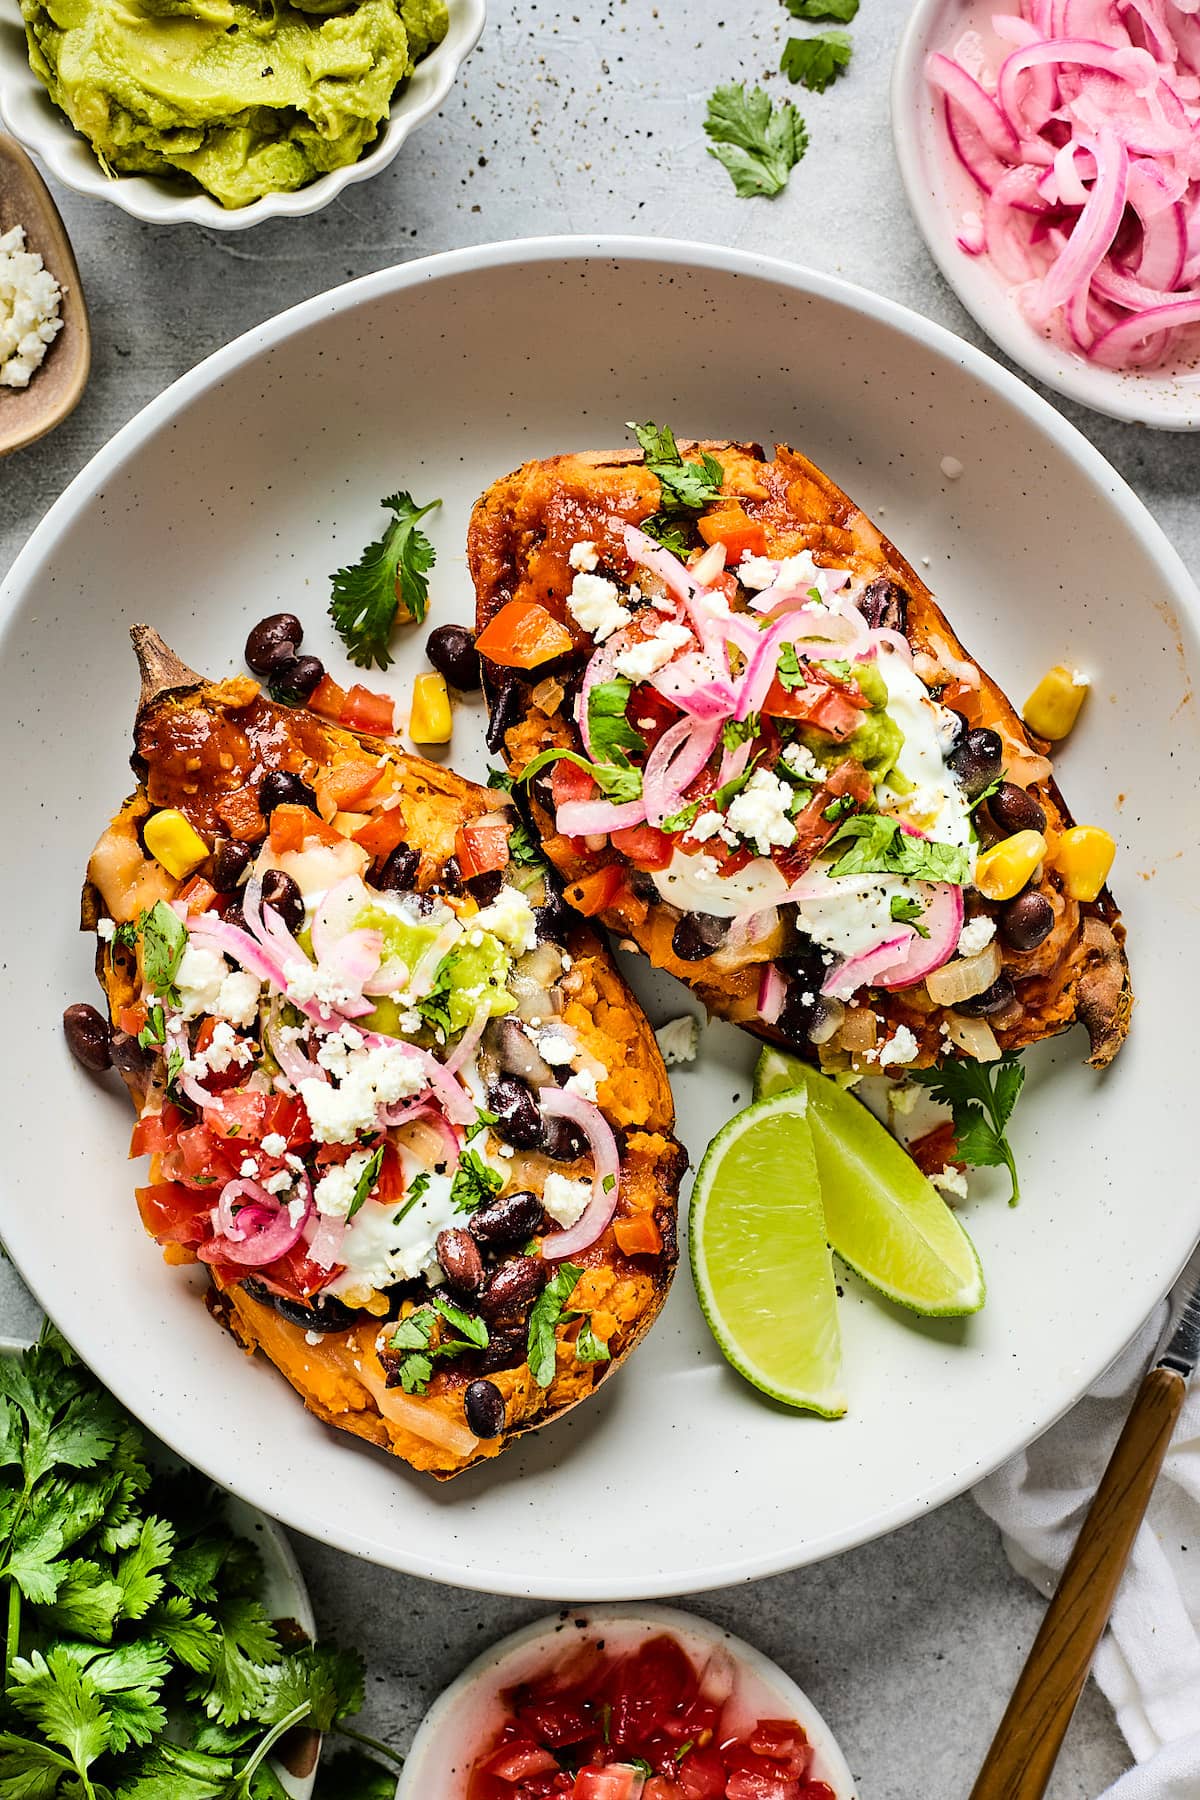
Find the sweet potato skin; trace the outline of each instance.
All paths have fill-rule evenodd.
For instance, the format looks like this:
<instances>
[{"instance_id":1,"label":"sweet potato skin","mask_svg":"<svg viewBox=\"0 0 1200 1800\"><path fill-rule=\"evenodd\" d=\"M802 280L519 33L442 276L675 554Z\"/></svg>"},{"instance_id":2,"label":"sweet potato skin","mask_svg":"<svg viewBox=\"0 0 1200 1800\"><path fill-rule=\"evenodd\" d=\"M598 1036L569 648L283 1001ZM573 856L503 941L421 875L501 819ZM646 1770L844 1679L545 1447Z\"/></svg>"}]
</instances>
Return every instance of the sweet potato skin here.
<instances>
[{"instance_id":1,"label":"sweet potato skin","mask_svg":"<svg viewBox=\"0 0 1200 1800\"><path fill-rule=\"evenodd\" d=\"M655 1256L624 1257L610 1229L580 1258L579 1306L611 1323L611 1362L576 1363L568 1345L578 1326L559 1331L558 1370L548 1389L537 1387L528 1366L488 1373L506 1399L506 1430L494 1440L478 1440L463 1425L463 1390L473 1375L459 1368L438 1370L426 1396L404 1398L441 1416L472 1445L449 1449L384 1416L377 1396L387 1377L374 1346L379 1327L367 1319L347 1332L324 1333L318 1344L238 1283L213 1275L208 1307L250 1353L261 1349L320 1419L370 1440L422 1472L446 1480L585 1400L642 1341L665 1301L677 1262L675 1213L687 1155L673 1135L674 1111L669 1083L651 1028L596 934L581 921L570 933L567 1018L586 1047L610 1070L597 1096L622 1145L621 1216L651 1212L659 1225L663 1249ZM389 773L403 813L407 837L422 853L418 887L429 886L453 852L458 827L495 809L497 797L444 767L403 753L391 742L370 738L263 699L253 680L207 683L165 652L137 713L133 765L139 785L115 816L92 854L82 898L81 927L92 931L101 917L126 920L157 899L172 900L181 888L141 847L139 825L155 806L177 806L207 838L221 828L223 800L253 789L270 768L288 768L308 780L348 756L372 755ZM96 964L114 1026L139 991L135 951L101 943ZM148 1070L133 1057L122 1072L139 1112L146 1098ZM180 1245L165 1246L168 1261L193 1260ZM156 639L149 649L152 663L164 649Z\"/></svg>"},{"instance_id":2,"label":"sweet potato skin","mask_svg":"<svg viewBox=\"0 0 1200 1800\"><path fill-rule=\"evenodd\" d=\"M591 539L603 560L628 568L620 527L641 522L659 506L659 483L643 466L639 452L594 452L529 462L491 486L473 509L467 552L477 598L477 626L481 630L511 598L535 599L572 629L582 653L589 647L564 605L573 579L568 553L576 540ZM768 555L781 558L808 549L819 564L849 569L866 582L886 578L908 595L908 637L915 653L930 655L945 667L972 660L924 582L896 548L836 484L801 453L780 444L768 461L759 445L709 440L680 443L685 455L709 451L724 467L723 496L739 498L747 514L765 527ZM1023 954L1001 945L1004 964L1020 986L1021 1005L1011 1018L992 1023L1003 1051L1018 1051L1081 1021L1089 1033L1091 1064L1101 1068L1113 1060L1128 1030L1133 1001L1120 914L1107 888L1094 904L1070 901L1049 868L1038 884L1055 909L1056 926L1039 950ZM599 921L646 952L652 962L690 985L709 1009L768 1039L788 1041L757 1017L758 968L723 968L721 954L696 962L681 963L670 947L675 914L638 898L626 885ZM979 689L948 698L950 705L971 705L971 722L996 729L1004 742L1007 765L1018 768L1047 813L1049 838L1074 823L1045 756L1048 746L1031 735L999 685L977 663ZM486 684L509 768L516 774L541 750L554 746L578 747L576 729L559 708L548 714L533 701L533 681L485 664ZM924 1002L922 991L874 996L873 1009L891 1030L907 1025L921 1045L920 1063L944 1054L943 1011ZM619 856L610 848L588 855L556 833L553 816L531 794L530 809L548 855L568 884ZM757 948L763 961L775 951L769 939Z\"/></svg>"}]
</instances>

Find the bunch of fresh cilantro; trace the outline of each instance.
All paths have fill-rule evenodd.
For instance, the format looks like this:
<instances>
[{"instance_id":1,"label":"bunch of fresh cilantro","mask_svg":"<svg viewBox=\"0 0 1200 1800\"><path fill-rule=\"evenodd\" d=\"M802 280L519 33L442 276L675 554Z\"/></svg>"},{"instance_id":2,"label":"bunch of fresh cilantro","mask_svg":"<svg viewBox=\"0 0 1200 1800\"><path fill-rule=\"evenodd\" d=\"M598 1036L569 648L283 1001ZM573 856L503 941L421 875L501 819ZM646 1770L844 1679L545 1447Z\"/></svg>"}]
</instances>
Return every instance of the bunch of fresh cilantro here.
<instances>
[{"instance_id":1,"label":"bunch of fresh cilantro","mask_svg":"<svg viewBox=\"0 0 1200 1800\"><path fill-rule=\"evenodd\" d=\"M263 1570L257 1551L227 1528L219 1494L186 1473L169 1476L153 1468L142 1432L54 1333L47 1331L39 1344L18 1358L0 1358L0 1626L4 1634L0 1714L0 1800L287 1800L268 1756L288 1732L302 1728L351 1733L343 1723L363 1702L361 1658L321 1643L287 1648L263 1606ZM356 1750L333 1758L317 1791L346 1800L382 1800L393 1792L396 1774Z\"/></svg>"}]
</instances>

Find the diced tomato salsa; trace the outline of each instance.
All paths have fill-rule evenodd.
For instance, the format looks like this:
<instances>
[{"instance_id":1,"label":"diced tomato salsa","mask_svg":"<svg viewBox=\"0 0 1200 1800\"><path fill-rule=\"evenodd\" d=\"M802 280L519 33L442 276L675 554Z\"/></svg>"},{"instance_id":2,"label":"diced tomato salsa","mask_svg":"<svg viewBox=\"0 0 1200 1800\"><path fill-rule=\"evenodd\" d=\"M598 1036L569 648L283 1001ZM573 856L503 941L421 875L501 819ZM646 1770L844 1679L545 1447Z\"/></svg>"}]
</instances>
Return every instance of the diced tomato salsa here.
<instances>
[{"instance_id":1,"label":"diced tomato salsa","mask_svg":"<svg viewBox=\"0 0 1200 1800\"><path fill-rule=\"evenodd\" d=\"M504 1693L505 1722L471 1772L466 1800L546 1800L555 1795L577 1800L837 1800L831 1787L811 1775L812 1750L797 1722L761 1717L745 1730L745 1709L725 1697L729 1682L708 1679L709 1670L699 1670L676 1639L664 1633L625 1653L610 1651L589 1640L540 1677Z\"/></svg>"}]
</instances>

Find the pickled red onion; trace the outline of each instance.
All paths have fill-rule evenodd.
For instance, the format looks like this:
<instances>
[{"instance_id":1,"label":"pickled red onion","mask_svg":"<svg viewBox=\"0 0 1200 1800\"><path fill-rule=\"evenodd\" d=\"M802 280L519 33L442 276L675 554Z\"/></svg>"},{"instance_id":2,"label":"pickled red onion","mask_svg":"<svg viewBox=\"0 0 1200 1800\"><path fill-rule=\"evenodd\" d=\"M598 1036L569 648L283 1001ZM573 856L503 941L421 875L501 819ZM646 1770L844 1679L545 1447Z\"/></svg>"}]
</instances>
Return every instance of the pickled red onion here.
<instances>
[{"instance_id":1,"label":"pickled red onion","mask_svg":"<svg viewBox=\"0 0 1200 1800\"><path fill-rule=\"evenodd\" d=\"M545 1114L566 1118L577 1127L588 1142L593 1160L593 1192L585 1210L576 1223L567 1229L549 1234L542 1241L542 1254L547 1260L560 1261L591 1246L610 1223L618 1200L620 1167L618 1146L612 1130L598 1108L578 1095L556 1087L542 1087L538 1092L539 1105Z\"/></svg>"}]
</instances>

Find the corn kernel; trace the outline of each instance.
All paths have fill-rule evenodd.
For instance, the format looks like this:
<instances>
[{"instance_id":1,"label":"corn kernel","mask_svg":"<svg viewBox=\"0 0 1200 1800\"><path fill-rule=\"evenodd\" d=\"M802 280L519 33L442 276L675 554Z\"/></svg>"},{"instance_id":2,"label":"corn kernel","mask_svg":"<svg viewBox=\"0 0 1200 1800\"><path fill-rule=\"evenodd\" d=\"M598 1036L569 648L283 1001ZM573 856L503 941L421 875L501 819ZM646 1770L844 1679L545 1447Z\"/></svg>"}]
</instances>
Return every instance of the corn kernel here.
<instances>
[{"instance_id":1,"label":"corn kernel","mask_svg":"<svg viewBox=\"0 0 1200 1800\"><path fill-rule=\"evenodd\" d=\"M1066 738L1075 724L1090 684L1079 672L1060 664L1051 668L1038 684L1026 702L1023 714L1024 722L1033 733L1052 742Z\"/></svg>"},{"instance_id":2,"label":"corn kernel","mask_svg":"<svg viewBox=\"0 0 1200 1800\"><path fill-rule=\"evenodd\" d=\"M1107 831L1093 826L1078 826L1064 831L1055 850L1054 861L1064 878L1064 886L1069 897L1076 901L1093 902L1101 892L1112 866L1116 850L1115 841Z\"/></svg>"},{"instance_id":3,"label":"corn kernel","mask_svg":"<svg viewBox=\"0 0 1200 1800\"><path fill-rule=\"evenodd\" d=\"M182 879L194 871L210 855L210 848L193 827L183 813L175 809L166 809L151 815L143 829L143 840L147 849L172 877Z\"/></svg>"},{"instance_id":4,"label":"corn kernel","mask_svg":"<svg viewBox=\"0 0 1200 1800\"><path fill-rule=\"evenodd\" d=\"M418 743L439 744L449 743L452 733L452 722L450 702L446 681L440 673L432 672L415 677L409 727L410 736Z\"/></svg>"},{"instance_id":5,"label":"corn kernel","mask_svg":"<svg viewBox=\"0 0 1200 1800\"><path fill-rule=\"evenodd\" d=\"M979 855L976 865L975 885L986 898L995 901L1006 901L1015 897L1026 885L1035 870L1045 857L1047 845L1043 833L1026 829L1011 836Z\"/></svg>"}]
</instances>

